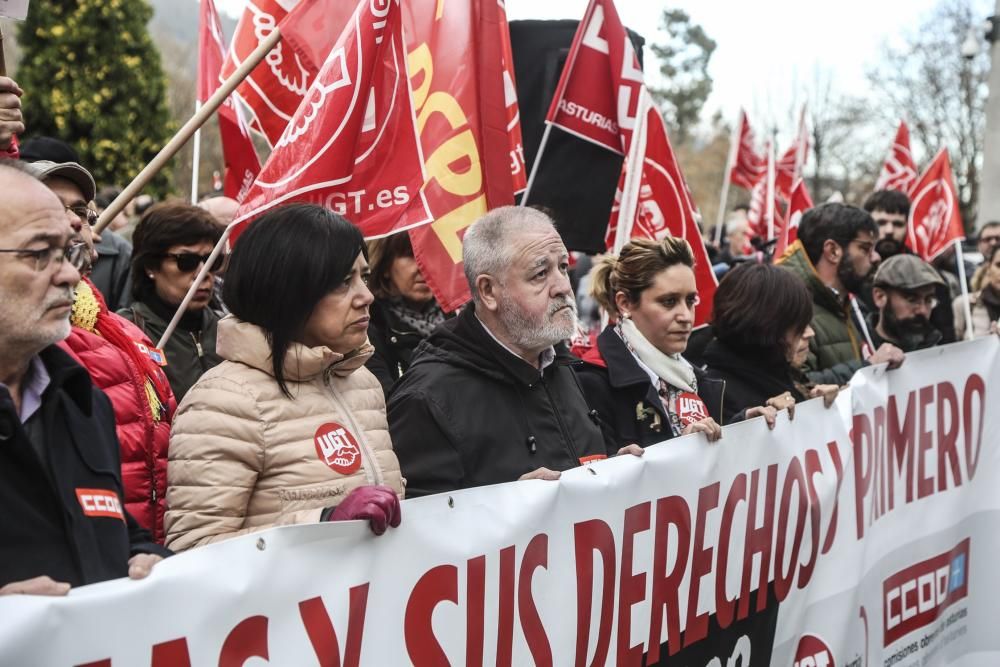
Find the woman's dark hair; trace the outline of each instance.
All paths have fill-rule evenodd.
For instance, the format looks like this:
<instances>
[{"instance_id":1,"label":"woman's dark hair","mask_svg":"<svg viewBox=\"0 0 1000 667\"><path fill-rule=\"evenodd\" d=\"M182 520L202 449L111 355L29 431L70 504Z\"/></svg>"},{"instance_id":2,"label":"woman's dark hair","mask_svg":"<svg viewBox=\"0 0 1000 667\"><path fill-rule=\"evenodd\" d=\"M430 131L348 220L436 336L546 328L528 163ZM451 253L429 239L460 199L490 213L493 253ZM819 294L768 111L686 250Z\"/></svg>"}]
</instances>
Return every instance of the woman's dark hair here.
<instances>
[{"instance_id":1,"label":"woman's dark hair","mask_svg":"<svg viewBox=\"0 0 1000 667\"><path fill-rule=\"evenodd\" d=\"M326 208L308 204L295 204L273 209L251 223L235 244L230 260L223 287L223 300L235 317L260 327L264 331L271 348L273 374L283 393L290 398L282 366L289 348L303 333L305 326L317 303L345 280L359 254L368 255L361 231L344 218Z\"/></svg>"},{"instance_id":2,"label":"woman's dark hair","mask_svg":"<svg viewBox=\"0 0 1000 667\"><path fill-rule=\"evenodd\" d=\"M368 285L373 294L376 298L383 299L390 297L393 291L393 287L389 274L394 260L398 257L413 257L413 251L408 232L400 232L384 238L374 240L368 243L368 253L371 275Z\"/></svg>"},{"instance_id":3,"label":"woman's dark hair","mask_svg":"<svg viewBox=\"0 0 1000 667\"><path fill-rule=\"evenodd\" d=\"M722 342L736 351L763 359L766 363L787 365L785 336L789 331L802 332L811 322L813 315L813 302L808 289L802 280L790 271L768 264L740 264L725 274L715 294L712 321L715 336Z\"/></svg>"},{"instance_id":4,"label":"woman's dark hair","mask_svg":"<svg viewBox=\"0 0 1000 667\"><path fill-rule=\"evenodd\" d=\"M220 238L222 231L212 215L199 207L187 204L166 202L152 206L142 216L134 231L132 239L133 247L131 264L132 294L135 301L144 301L155 292L155 284L148 274L150 270L158 269L163 261L163 254L171 247L177 245L192 245L207 241L215 245Z\"/></svg>"}]
</instances>

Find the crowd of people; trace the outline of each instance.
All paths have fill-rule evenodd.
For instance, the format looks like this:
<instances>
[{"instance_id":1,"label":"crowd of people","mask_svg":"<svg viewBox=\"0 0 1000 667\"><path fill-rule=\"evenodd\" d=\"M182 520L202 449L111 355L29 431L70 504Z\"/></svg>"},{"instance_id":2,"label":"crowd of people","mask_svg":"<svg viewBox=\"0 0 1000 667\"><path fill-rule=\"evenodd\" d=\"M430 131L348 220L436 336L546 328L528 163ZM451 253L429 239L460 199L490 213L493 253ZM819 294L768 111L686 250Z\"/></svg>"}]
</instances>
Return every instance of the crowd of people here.
<instances>
[{"instance_id":1,"label":"crowd of people","mask_svg":"<svg viewBox=\"0 0 1000 667\"><path fill-rule=\"evenodd\" d=\"M463 239L464 270L472 300L456 313L444 313L422 275L406 233L368 243L346 218L314 204L278 206L249 225L228 256L219 255L195 286L236 205L218 196L200 204L142 201L97 236L91 228L116 191L98 186L71 146L47 137L12 143L24 126L16 115L0 122L0 295L0 496L7 510L0 519L0 594L65 594L70 587L121 577L142 578L164 556L278 525L364 519L376 535L400 524L402 499L524 479L555 480L566 470L611 456L642 456L645 447L677 437L700 433L710 442L724 441L724 425L758 417L775 429L778 414L814 397L829 407L856 370L872 363L898 367L912 351L967 337L996 334L1000 307L1000 223L986 224L979 238L982 266L971 267L968 305L958 296L954 257L932 266L907 250L904 241L909 202L900 192L875 192L863 207L826 202L803 214L796 242L772 262L748 245L746 225L734 224L714 253L723 275L712 304L700 302L691 246L682 238L632 239L616 254L593 258L583 294L574 294L571 256L548 214L512 205L490 211L468 228ZM596 304L605 324L588 331L579 323L577 296ZM162 350L156 346L190 290L192 298ZM15 108L16 84L0 77L0 105ZM694 329L697 309L711 312L710 326Z\"/></svg>"}]
</instances>

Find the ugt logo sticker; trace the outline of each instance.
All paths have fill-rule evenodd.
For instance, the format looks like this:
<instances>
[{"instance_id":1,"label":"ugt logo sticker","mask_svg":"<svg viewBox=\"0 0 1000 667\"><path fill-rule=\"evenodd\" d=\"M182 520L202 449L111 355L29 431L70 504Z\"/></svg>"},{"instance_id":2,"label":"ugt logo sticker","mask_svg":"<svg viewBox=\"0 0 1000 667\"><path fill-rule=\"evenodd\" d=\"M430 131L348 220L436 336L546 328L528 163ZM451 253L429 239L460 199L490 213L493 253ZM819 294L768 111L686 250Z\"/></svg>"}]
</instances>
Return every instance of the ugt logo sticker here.
<instances>
[{"instance_id":1,"label":"ugt logo sticker","mask_svg":"<svg viewBox=\"0 0 1000 667\"><path fill-rule=\"evenodd\" d=\"M357 471L361 464L361 452L356 438L343 426L334 422L329 422L320 426L315 433L314 439L317 455L324 463L336 472L343 475L348 475Z\"/></svg>"}]
</instances>

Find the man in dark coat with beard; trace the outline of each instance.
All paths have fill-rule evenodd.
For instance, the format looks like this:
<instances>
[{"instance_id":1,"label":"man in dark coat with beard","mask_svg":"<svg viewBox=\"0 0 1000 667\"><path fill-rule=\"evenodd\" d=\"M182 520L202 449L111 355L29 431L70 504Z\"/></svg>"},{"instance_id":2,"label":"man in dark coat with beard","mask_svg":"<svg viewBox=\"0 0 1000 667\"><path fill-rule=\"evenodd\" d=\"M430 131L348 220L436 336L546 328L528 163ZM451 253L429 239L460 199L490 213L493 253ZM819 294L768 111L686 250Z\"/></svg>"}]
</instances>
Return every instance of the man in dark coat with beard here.
<instances>
[{"instance_id":1,"label":"man in dark coat with beard","mask_svg":"<svg viewBox=\"0 0 1000 667\"><path fill-rule=\"evenodd\" d=\"M878 310L868 316L868 325L874 344L891 343L906 352L932 347L942 342L942 335L929 320L931 312L937 304L936 289L946 284L935 269L915 255L901 254L884 261L875 274L872 293L874 303Z\"/></svg>"},{"instance_id":2,"label":"man in dark coat with beard","mask_svg":"<svg viewBox=\"0 0 1000 667\"><path fill-rule=\"evenodd\" d=\"M776 263L800 276L812 293L814 305L814 315L811 324L816 336L810 341L810 352L805 369L810 381L819 384L844 384L866 363L862 354L863 336L853 319L849 299L851 293L859 293L877 255L874 250L878 228L869 214L860 208L836 203L825 203L807 211L800 221L798 239ZM894 368L903 362L903 353L892 344L884 344L876 349L866 362L874 364L888 362Z\"/></svg>"},{"instance_id":3,"label":"man in dark coat with beard","mask_svg":"<svg viewBox=\"0 0 1000 667\"><path fill-rule=\"evenodd\" d=\"M389 395L388 416L393 445L407 482L407 498L527 478L557 479L560 471L606 456L605 443L595 415L591 414L570 364L580 363L562 350L562 342L574 335L577 311L568 275L568 252L548 216L536 210L511 206L492 210L468 229L463 240L464 268L473 298L459 316L440 325L415 351L414 361Z\"/></svg>"}]
</instances>

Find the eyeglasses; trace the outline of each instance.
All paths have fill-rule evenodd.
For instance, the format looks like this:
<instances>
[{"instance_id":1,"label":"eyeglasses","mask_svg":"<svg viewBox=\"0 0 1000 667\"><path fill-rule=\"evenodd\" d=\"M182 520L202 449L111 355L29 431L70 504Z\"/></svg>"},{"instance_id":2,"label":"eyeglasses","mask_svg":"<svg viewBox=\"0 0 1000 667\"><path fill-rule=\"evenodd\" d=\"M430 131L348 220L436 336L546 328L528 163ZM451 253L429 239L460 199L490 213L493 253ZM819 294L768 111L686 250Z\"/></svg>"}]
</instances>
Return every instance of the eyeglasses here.
<instances>
[{"instance_id":1,"label":"eyeglasses","mask_svg":"<svg viewBox=\"0 0 1000 667\"><path fill-rule=\"evenodd\" d=\"M930 296L923 296L914 293L900 292L902 297L910 307L916 308L922 305L933 311L939 303L938 297Z\"/></svg>"},{"instance_id":2,"label":"eyeglasses","mask_svg":"<svg viewBox=\"0 0 1000 667\"><path fill-rule=\"evenodd\" d=\"M80 219L80 220L85 221L91 226L95 224L98 218L98 214L96 212L85 205L75 205L73 206L64 206L65 210L72 213Z\"/></svg>"},{"instance_id":3,"label":"eyeglasses","mask_svg":"<svg viewBox=\"0 0 1000 667\"><path fill-rule=\"evenodd\" d=\"M19 258L32 259L34 263L34 269L39 272L45 270L54 259L58 265L67 260L73 268L82 273L90 265L90 251L84 243L78 242L65 247L53 246L37 250L17 249L0 249L0 253L15 253Z\"/></svg>"},{"instance_id":4,"label":"eyeglasses","mask_svg":"<svg viewBox=\"0 0 1000 667\"><path fill-rule=\"evenodd\" d=\"M176 263L178 270L184 273L189 273L198 269L201 264L207 263L211 255L207 254L204 255L188 252L182 253L164 253L162 257L173 259ZM221 252L215 259L208 272L218 272L222 268L226 258Z\"/></svg>"}]
</instances>

